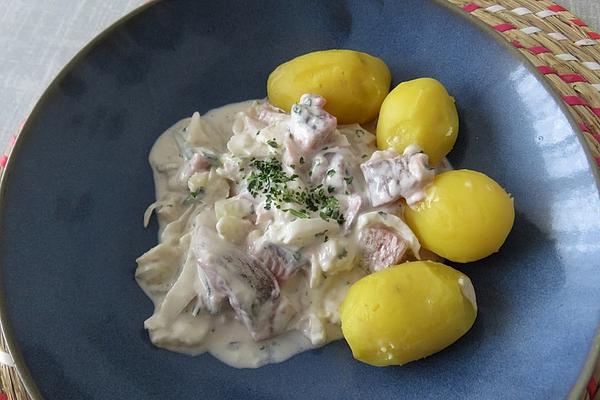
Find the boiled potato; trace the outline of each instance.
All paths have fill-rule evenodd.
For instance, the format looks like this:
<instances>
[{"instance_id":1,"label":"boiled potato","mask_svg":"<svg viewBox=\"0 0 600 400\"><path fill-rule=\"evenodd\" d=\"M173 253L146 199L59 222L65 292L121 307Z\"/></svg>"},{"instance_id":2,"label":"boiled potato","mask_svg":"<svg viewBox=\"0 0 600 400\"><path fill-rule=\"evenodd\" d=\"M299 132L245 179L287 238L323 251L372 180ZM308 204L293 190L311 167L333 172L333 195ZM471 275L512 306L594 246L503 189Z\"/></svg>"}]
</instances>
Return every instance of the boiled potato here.
<instances>
[{"instance_id":1,"label":"boiled potato","mask_svg":"<svg viewBox=\"0 0 600 400\"><path fill-rule=\"evenodd\" d=\"M426 199L412 207L407 207L405 211L406 222L416 235L422 246L447 259L458 262L469 262L478 260L497 252L506 239L513 225L515 215L513 200L501 186L492 179L481 173L469 170L455 170L442 173L435 178L433 183L427 190Z\"/></svg>"},{"instance_id":2,"label":"boiled potato","mask_svg":"<svg viewBox=\"0 0 600 400\"><path fill-rule=\"evenodd\" d=\"M325 110L336 117L339 124L364 123L376 118L383 100L388 93L391 81L391 74L385 63L380 59L365 53L349 50L329 50L312 52L293 59L279 66L270 74L267 84L267 90L269 101L274 105L289 112L293 104L298 102L302 94L309 93L319 94L326 99Z\"/></svg>"},{"instance_id":3,"label":"boiled potato","mask_svg":"<svg viewBox=\"0 0 600 400\"><path fill-rule=\"evenodd\" d=\"M379 149L391 148L401 154L408 145L417 144L429 157L429 165L436 166L450 152L456 142L458 131L458 116L454 101L441 83L434 79L428 78L421 78L399 84L386 97L381 107L377 128L377 144Z\"/></svg>"},{"instance_id":4,"label":"boiled potato","mask_svg":"<svg viewBox=\"0 0 600 400\"><path fill-rule=\"evenodd\" d=\"M474 323L477 312L474 289L469 278L460 272L442 264L431 261L416 261L390 267L362 278L351 286L340 308L343 335L350 346L356 359L375 366L400 365L426 357L447 347L467 332Z\"/></svg>"}]
</instances>

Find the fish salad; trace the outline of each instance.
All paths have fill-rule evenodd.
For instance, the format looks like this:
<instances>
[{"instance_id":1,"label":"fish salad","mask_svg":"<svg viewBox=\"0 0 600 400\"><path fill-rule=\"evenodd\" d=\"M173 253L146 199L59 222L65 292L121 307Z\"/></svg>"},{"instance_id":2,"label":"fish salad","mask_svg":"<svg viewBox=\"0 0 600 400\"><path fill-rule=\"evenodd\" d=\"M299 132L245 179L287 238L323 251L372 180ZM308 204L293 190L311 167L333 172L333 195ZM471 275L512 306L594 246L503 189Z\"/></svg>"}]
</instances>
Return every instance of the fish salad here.
<instances>
[{"instance_id":1,"label":"fish salad","mask_svg":"<svg viewBox=\"0 0 600 400\"><path fill-rule=\"evenodd\" d=\"M207 352L233 367L250 368L282 361L298 353L344 338L356 360L375 366L402 365L441 351L464 335L474 325L478 311L475 290L467 275L441 262L446 259L458 263L475 262L498 252L511 231L515 215L513 199L495 180L480 172L467 169L452 170L445 157L453 150L459 131L458 112L453 98L441 82L429 77L399 83L391 92L391 72L382 59L354 50L325 50L304 54L278 66L267 78L267 99L231 104L178 122L156 140L149 157L155 179L156 201L145 211L144 224L156 213L159 229L159 244L137 259L136 280L154 303L154 312L144 323L152 342L157 346L194 355Z\"/></svg>"},{"instance_id":2,"label":"fish salad","mask_svg":"<svg viewBox=\"0 0 600 400\"><path fill-rule=\"evenodd\" d=\"M263 100L233 104L177 123L160 137L150 153L150 162L155 176L157 201L147 210L145 224L153 211L158 217L160 243L137 260L136 280L156 305L154 313L144 324L156 346L193 354L207 351L224 362L237 367L254 367L283 360L301 351L320 346L341 337L338 308L350 285L370 272L407 260L421 258L419 241L403 220L401 197L413 203L424 197L423 189L433 180L434 170L428 167L426 155L413 145L401 155L392 150L377 151L374 134L357 124L338 126L335 117L324 111L325 98L307 93L287 113Z\"/></svg>"}]
</instances>

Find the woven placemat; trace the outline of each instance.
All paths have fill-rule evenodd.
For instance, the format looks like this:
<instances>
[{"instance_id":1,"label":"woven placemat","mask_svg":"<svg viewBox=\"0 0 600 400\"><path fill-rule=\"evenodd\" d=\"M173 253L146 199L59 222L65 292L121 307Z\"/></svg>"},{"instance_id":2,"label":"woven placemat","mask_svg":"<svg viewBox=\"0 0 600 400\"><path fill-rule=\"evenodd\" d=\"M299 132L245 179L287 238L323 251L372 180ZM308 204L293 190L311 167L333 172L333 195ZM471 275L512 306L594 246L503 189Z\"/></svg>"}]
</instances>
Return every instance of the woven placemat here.
<instances>
[{"instance_id":1,"label":"woven placemat","mask_svg":"<svg viewBox=\"0 0 600 400\"><path fill-rule=\"evenodd\" d=\"M585 138L598 167L600 168L600 34L592 30L580 19L558 4L545 0L444 0L454 7L489 26L510 43L526 58L530 61L562 98L570 114L578 124ZM30 400L7 352L5 338L0 335L0 377L2 388L0 400ZM600 359L597 363L587 386L577 397L581 400L600 400ZM5 166L20 127L5 153L0 156L0 174ZM580 351L587 352L588 348Z\"/></svg>"}]
</instances>

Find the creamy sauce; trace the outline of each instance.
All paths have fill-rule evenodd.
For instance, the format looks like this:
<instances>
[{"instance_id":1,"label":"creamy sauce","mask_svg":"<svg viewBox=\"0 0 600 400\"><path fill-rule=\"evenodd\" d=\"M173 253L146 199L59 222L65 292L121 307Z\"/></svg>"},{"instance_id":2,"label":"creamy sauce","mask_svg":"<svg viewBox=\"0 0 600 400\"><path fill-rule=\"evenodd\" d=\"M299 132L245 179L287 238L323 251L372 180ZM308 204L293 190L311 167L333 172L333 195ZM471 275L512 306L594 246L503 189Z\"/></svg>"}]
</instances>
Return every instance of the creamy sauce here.
<instances>
[{"instance_id":1,"label":"creamy sauce","mask_svg":"<svg viewBox=\"0 0 600 400\"><path fill-rule=\"evenodd\" d=\"M300 352L318 347L341 338L338 308L351 284L367 274L393 263L420 257L420 244L402 218L401 197L420 200L434 173L427 166L427 157L414 148L400 156L392 151L376 152L374 135L359 125L336 126L335 118L323 111L324 98L305 94L288 115L263 101L250 101L228 105L178 122L159 137L148 156L154 174L157 201L145 213L145 224L154 212L159 221L159 244L139 258L136 279L155 306L154 314L144 323L154 345L194 355L208 352L231 367L250 368L282 361ZM466 296L474 302L474 294L465 286Z\"/></svg>"}]
</instances>

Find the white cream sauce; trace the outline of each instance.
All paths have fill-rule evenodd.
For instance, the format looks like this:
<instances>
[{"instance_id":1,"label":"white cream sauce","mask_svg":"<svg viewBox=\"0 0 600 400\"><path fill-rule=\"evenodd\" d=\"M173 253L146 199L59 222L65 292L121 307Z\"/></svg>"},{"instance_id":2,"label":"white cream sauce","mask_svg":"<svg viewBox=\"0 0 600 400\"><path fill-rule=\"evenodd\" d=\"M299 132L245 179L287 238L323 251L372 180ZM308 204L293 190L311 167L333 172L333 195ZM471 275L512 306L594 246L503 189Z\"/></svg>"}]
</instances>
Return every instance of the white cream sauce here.
<instances>
[{"instance_id":1,"label":"white cream sauce","mask_svg":"<svg viewBox=\"0 0 600 400\"><path fill-rule=\"evenodd\" d=\"M398 177L389 185L371 176L368 161L375 150L374 135L358 125L336 126L335 118L323 111L324 98L305 94L288 115L261 101L250 101L228 105L178 122L159 137L148 156L154 174L157 201L146 211L145 224L154 212L159 221L159 244L139 258L136 279L155 306L154 314L144 323L152 342L159 347L194 355L208 352L231 367L250 368L282 361L298 353L341 338L338 309L350 285L377 267L369 264L369 260L383 258L394 261L419 258L420 244L402 219L401 194L417 199L434 174L426 167L427 157L415 151L402 155L388 152L377 156L376 172ZM287 178L298 175L285 184L295 192L306 192L323 185L325 197L334 197L340 217L329 209L312 210L296 201L282 201L280 210L273 204L269 209L265 194L250 193L250 174L258 168L255 160L277 160ZM379 255L387 247L371 246L374 236L379 240L394 239L390 243L403 243L403 250Z\"/></svg>"}]
</instances>

